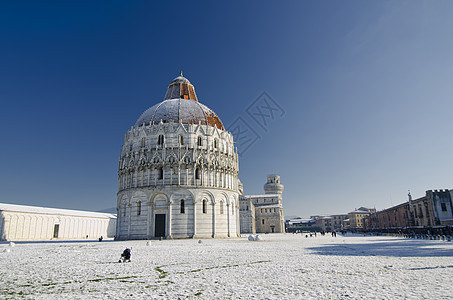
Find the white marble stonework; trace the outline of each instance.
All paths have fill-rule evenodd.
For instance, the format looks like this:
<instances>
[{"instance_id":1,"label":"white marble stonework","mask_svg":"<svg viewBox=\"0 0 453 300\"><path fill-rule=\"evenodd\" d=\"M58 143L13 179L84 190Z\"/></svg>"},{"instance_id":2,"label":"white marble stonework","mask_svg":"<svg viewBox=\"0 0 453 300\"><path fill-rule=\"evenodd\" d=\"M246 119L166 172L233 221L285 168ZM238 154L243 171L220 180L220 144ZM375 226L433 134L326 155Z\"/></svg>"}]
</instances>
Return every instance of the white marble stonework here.
<instances>
[{"instance_id":1,"label":"white marble stonework","mask_svg":"<svg viewBox=\"0 0 453 300\"><path fill-rule=\"evenodd\" d=\"M217 115L210 109L198 102L193 85L181 75L170 83L164 100L145 111L130 130L125 135L123 147L119 159L117 206L118 212L117 239L184 238L222 238L240 236L239 219L238 155L234 147L232 134L226 131Z\"/></svg>"}]
</instances>

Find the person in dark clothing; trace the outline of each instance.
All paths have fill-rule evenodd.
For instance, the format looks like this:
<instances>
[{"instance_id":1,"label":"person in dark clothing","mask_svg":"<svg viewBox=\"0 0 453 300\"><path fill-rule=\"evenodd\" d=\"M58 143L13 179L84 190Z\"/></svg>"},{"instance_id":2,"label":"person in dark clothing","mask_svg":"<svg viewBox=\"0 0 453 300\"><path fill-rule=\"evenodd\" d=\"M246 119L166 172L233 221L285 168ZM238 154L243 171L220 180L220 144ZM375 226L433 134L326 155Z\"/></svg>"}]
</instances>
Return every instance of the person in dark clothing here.
<instances>
[{"instance_id":1,"label":"person in dark clothing","mask_svg":"<svg viewBox=\"0 0 453 300\"><path fill-rule=\"evenodd\" d=\"M121 255L121 257L119 261L120 263L123 262L129 262L131 261L130 257L131 259L131 249L127 248L126 248Z\"/></svg>"}]
</instances>

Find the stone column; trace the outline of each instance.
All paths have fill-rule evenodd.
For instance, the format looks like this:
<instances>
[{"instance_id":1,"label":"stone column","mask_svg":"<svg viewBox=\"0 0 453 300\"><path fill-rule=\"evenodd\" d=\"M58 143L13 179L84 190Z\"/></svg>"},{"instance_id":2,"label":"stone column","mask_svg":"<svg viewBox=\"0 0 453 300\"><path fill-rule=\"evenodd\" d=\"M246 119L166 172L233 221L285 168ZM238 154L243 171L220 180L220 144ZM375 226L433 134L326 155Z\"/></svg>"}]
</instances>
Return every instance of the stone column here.
<instances>
[{"instance_id":1,"label":"stone column","mask_svg":"<svg viewBox=\"0 0 453 300\"><path fill-rule=\"evenodd\" d=\"M132 208L131 206L133 205L129 204L128 205L129 210L128 215L128 235L127 233L128 239L130 239L130 235L131 223L131 216Z\"/></svg>"},{"instance_id":2,"label":"stone column","mask_svg":"<svg viewBox=\"0 0 453 300\"><path fill-rule=\"evenodd\" d=\"M151 203L151 212L150 219L151 217L150 228L150 235L151 237L155 237L155 204L153 203Z\"/></svg>"},{"instance_id":3,"label":"stone column","mask_svg":"<svg viewBox=\"0 0 453 300\"><path fill-rule=\"evenodd\" d=\"M227 232L227 236L230 237L230 205L228 201L227 201L226 205L227 211L227 228L228 228Z\"/></svg>"},{"instance_id":4,"label":"stone column","mask_svg":"<svg viewBox=\"0 0 453 300\"><path fill-rule=\"evenodd\" d=\"M168 214L167 227L168 231L167 234L167 238L172 238L172 229L171 225L172 219L172 201L169 201L168 204Z\"/></svg>"},{"instance_id":5,"label":"stone column","mask_svg":"<svg viewBox=\"0 0 453 300\"><path fill-rule=\"evenodd\" d=\"M181 166L179 164L178 166L178 185L182 185L181 184L180 176L181 178L180 174L181 176L181 169L180 171Z\"/></svg>"},{"instance_id":6,"label":"stone column","mask_svg":"<svg viewBox=\"0 0 453 300\"><path fill-rule=\"evenodd\" d=\"M210 166L208 170L208 186L212 187L212 167Z\"/></svg>"},{"instance_id":7,"label":"stone column","mask_svg":"<svg viewBox=\"0 0 453 300\"><path fill-rule=\"evenodd\" d=\"M197 219L196 216L197 218L196 209L196 201L194 198L193 203L193 234L192 238L196 238L197 237L196 230Z\"/></svg>"},{"instance_id":8,"label":"stone column","mask_svg":"<svg viewBox=\"0 0 453 300\"><path fill-rule=\"evenodd\" d=\"M212 223L213 221L212 226L212 237L215 238L216 236L216 203L214 200L212 203Z\"/></svg>"},{"instance_id":9,"label":"stone column","mask_svg":"<svg viewBox=\"0 0 453 300\"><path fill-rule=\"evenodd\" d=\"M240 221L239 216L240 218L239 214L240 215L238 207L239 203L239 199L237 202L238 202L235 207L236 217L236 231L237 237L240 237Z\"/></svg>"},{"instance_id":10,"label":"stone column","mask_svg":"<svg viewBox=\"0 0 453 300\"><path fill-rule=\"evenodd\" d=\"M148 207L147 212L147 237L150 238L152 237L151 225L152 219L151 220L152 212L152 204L153 203L149 202L147 204Z\"/></svg>"}]
</instances>

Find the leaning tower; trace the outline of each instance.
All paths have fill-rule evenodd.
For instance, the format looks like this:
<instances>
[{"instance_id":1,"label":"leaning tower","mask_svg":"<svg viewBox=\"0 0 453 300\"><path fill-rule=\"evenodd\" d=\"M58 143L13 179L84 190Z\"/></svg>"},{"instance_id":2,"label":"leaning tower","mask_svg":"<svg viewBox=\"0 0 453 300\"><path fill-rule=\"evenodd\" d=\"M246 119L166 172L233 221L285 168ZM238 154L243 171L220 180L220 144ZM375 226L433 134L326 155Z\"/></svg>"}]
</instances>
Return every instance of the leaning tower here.
<instances>
[{"instance_id":1,"label":"leaning tower","mask_svg":"<svg viewBox=\"0 0 453 300\"><path fill-rule=\"evenodd\" d=\"M280 176L278 175L273 174L267 176L267 182L264 186L265 194L279 194L281 199L281 197L284 187L280 182Z\"/></svg>"},{"instance_id":2,"label":"leaning tower","mask_svg":"<svg viewBox=\"0 0 453 300\"><path fill-rule=\"evenodd\" d=\"M275 232L285 232L285 224L283 211L282 196L283 191L284 187L280 182L280 175L272 174L267 176L267 182L264 186L265 194L270 195L277 195L278 203L277 205L279 206L278 211L274 208L274 223L279 223L279 228L278 225L275 229Z\"/></svg>"}]
</instances>

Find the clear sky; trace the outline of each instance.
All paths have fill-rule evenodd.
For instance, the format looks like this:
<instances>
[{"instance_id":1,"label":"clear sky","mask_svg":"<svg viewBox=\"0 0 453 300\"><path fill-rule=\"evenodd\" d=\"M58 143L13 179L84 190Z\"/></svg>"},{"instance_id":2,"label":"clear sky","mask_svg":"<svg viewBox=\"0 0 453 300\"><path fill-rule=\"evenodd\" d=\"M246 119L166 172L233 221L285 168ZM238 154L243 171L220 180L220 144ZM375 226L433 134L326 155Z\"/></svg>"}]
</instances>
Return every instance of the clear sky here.
<instances>
[{"instance_id":1,"label":"clear sky","mask_svg":"<svg viewBox=\"0 0 453 300\"><path fill-rule=\"evenodd\" d=\"M182 70L195 87L199 100L217 113L227 129L240 118L259 138L240 156L240 176L246 194L262 194L267 173L279 173L284 186L284 214L307 217L314 214L346 213L361 206L384 208L406 201L409 188L414 198L423 196L426 189L453 189L453 1L239 1L235 2L199 1L168 2L136 1L3 1L0 6L0 202L88 210L99 210L116 206L118 159L124 135L144 110L162 100L169 82ZM247 108L265 91L284 113L277 114L262 127L247 113Z\"/></svg>"}]
</instances>

